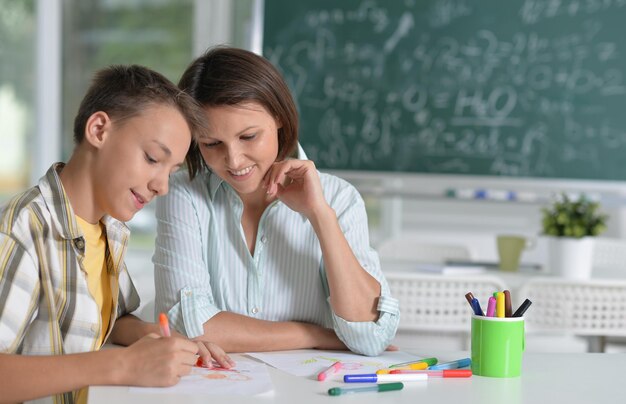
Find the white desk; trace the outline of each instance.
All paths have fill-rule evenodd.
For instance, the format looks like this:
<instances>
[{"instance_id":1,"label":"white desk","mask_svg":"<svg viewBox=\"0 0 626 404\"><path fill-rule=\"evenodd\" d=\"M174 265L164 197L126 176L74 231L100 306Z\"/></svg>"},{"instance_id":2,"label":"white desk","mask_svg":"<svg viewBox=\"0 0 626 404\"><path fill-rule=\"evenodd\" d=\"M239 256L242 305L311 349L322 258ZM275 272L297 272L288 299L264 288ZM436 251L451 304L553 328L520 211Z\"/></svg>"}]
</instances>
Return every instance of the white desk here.
<instances>
[{"instance_id":1,"label":"white desk","mask_svg":"<svg viewBox=\"0 0 626 404\"><path fill-rule=\"evenodd\" d=\"M626 354L539 354L525 353L522 376L518 378L500 379L474 376L467 379L431 379L426 382L405 383L405 388L401 391L378 393L360 393L333 397L327 395L328 388L346 384L334 382L319 382L309 379L293 376L270 367L269 372L274 384L274 393L258 396L210 396L131 394L126 387L90 387L89 404L162 403L280 403L287 404L342 403L376 404L393 403L441 403L484 404L488 403L509 404L563 403L574 404L601 403L605 404L626 402L626 384L623 377ZM431 352L427 356L435 355L442 361L468 357L468 353L449 353L438 355ZM248 360L238 355L234 355L235 360Z\"/></svg>"}]
</instances>

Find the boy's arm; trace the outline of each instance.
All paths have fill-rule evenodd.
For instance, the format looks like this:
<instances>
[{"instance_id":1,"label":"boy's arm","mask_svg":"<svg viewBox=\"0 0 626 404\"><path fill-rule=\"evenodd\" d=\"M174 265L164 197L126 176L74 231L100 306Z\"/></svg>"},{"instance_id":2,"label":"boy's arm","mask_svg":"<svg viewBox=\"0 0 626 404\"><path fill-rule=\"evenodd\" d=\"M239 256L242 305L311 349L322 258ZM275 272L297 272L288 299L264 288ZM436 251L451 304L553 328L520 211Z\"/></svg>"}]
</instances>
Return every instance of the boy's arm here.
<instances>
[{"instance_id":1,"label":"boy's arm","mask_svg":"<svg viewBox=\"0 0 626 404\"><path fill-rule=\"evenodd\" d=\"M160 332L159 326L155 323L151 323L145 322L131 314L127 314L117 319L107 341L114 344L128 346L132 344L150 333L159 334Z\"/></svg>"},{"instance_id":2,"label":"boy's arm","mask_svg":"<svg viewBox=\"0 0 626 404\"><path fill-rule=\"evenodd\" d=\"M53 356L31 356L11 354L0 354L0 372L3 376L0 380L1 402L19 402L75 390L91 385L171 386L179 381L180 377L189 373L196 358L197 346L194 342L179 338L160 338L153 334L124 349L110 349L94 352Z\"/></svg>"}]
</instances>

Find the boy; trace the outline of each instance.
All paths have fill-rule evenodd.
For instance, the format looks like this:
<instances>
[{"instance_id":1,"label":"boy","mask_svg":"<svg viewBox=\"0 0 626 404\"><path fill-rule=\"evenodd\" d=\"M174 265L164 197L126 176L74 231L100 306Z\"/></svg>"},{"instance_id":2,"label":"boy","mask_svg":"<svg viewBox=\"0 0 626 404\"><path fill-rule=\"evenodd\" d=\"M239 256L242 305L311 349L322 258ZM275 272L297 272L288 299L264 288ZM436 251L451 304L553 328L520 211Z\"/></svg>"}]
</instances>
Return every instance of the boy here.
<instances>
[{"instance_id":1,"label":"boy","mask_svg":"<svg viewBox=\"0 0 626 404\"><path fill-rule=\"evenodd\" d=\"M192 138L205 130L204 113L197 104L162 75L140 66L113 66L99 72L81 104L74 123L75 150L67 164L55 163L36 186L10 200L0 211L0 376L1 402L14 402L46 397L45 402L69 403L86 401L86 389L75 391L90 385L168 386L176 383L182 375L189 373L198 353L207 364L214 357L222 366L230 367L231 362L221 349L211 344L200 344L181 338L158 338L158 325L144 322L129 314L139 306L139 299L123 260L129 233L124 223L155 197L168 193L168 176L182 165ZM121 349L98 350L106 339L111 342L129 347Z\"/></svg>"}]
</instances>

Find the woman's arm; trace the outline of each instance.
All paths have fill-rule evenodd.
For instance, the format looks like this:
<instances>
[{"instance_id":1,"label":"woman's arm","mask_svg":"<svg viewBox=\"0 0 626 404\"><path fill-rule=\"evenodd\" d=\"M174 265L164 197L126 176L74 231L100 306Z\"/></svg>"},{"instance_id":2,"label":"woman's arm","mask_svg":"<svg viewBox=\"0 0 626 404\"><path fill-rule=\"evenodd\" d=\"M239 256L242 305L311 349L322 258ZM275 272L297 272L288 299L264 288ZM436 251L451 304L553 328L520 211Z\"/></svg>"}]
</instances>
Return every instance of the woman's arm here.
<instances>
[{"instance_id":1,"label":"woman's arm","mask_svg":"<svg viewBox=\"0 0 626 404\"><path fill-rule=\"evenodd\" d=\"M313 162L305 160L287 160L275 164L267 177L266 187L269 195L276 196L293 210L304 214L311 223L320 242L327 279L330 291L330 304L337 315L348 321L375 321L378 317L377 305L381 290L379 282L361 267L340 226L335 212L325 199L317 170Z\"/></svg>"},{"instance_id":2,"label":"woman's arm","mask_svg":"<svg viewBox=\"0 0 626 404\"><path fill-rule=\"evenodd\" d=\"M379 315L377 307L378 299L381 294L381 287L377 280L364 270L356 258L338 222L335 212L332 208L328 207L313 216L310 220L320 242L330 293L330 303L335 313L347 321L355 322L376 321Z\"/></svg>"},{"instance_id":3,"label":"woman's arm","mask_svg":"<svg viewBox=\"0 0 626 404\"><path fill-rule=\"evenodd\" d=\"M275 195L292 209L305 215L312 225L320 242L323 258L323 275L327 284L335 332L351 351L369 355L378 355L388 347L395 334L399 321L398 301L392 297L381 270L378 256L369 244L367 217L362 198L354 188L339 178L327 177L322 190L322 183L313 162L290 160L276 164L265 183L269 196Z\"/></svg>"},{"instance_id":4,"label":"woman's arm","mask_svg":"<svg viewBox=\"0 0 626 404\"><path fill-rule=\"evenodd\" d=\"M204 324L204 334L196 339L207 341L212 341L219 345L228 352L270 351L311 348L322 349L342 350L346 349L345 343L341 342L333 330L309 323L291 321L287 322L278 322L261 320L230 312L222 311L214 316Z\"/></svg>"},{"instance_id":5,"label":"woman's arm","mask_svg":"<svg viewBox=\"0 0 626 404\"><path fill-rule=\"evenodd\" d=\"M154 258L157 311L167 313L174 328L189 337L208 342L214 342L228 352L279 350L302 348L321 348L346 349L333 330L310 324L298 322L277 322L260 320L234 313L222 311L214 302L210 276L204 254L207 249L206 231L212 219L205 200L208 196L205 181L187 182L179 175L170 182L170 192L157 200L157 238Z\"/></svg>"}]
</instances>

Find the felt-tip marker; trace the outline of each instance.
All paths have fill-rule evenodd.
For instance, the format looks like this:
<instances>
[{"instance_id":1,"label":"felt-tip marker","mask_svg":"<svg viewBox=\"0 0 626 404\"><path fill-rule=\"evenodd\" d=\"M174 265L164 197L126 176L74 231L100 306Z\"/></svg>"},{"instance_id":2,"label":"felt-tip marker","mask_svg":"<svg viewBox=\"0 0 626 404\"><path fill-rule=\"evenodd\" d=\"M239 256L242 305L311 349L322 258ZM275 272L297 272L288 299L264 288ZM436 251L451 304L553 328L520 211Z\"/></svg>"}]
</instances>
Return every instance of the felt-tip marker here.
<instances>
[{"instance_id":1,"label":"felt-tip marker","mask_svg":"<svg viewBox=\"0 0 626 404\"><path fill-rule=\"evenodd\" d=\"M471 369L447 369L445 370L392 370L390 374L427 374L429 378L433 377L438 378L462 378L471 377L472 373Z\"/></svg>"},{"instance_id":2,"label":"felt-tip marker","mask_svg":"<svg viewBox=\"0 0 626 404\"><path fill-rule=\"evenodd\" d=\"M376 374L380 375L381 374L388 374L392 373L393 370L424 370L428 369L429 365L426 363L421 362L423 363L417 363L406 366L383 369L376 370Z\"/></svg>"},{"instance_id":3,"label":"felt-tip marker","mask_svg":"<svg viewBox=\"0 0 626 404\"><path fill-rule=\"evenodd\" d=\"M166 337L170 337L171 336L168 319L165 313L160 313L159 318L159 323L162 336Z\"/></svg>"},{"instance_id":4,"label":"felt-tip marker","mask_svg":"<svg viewBox=\"0 0 626 404\"><path fill-rule=\"evenodd\" d=\"M363 392L384 392L389 391L400 390L404 387L403 383L384 383L370 386L358 387L336 387L328 389L328 394L332 396L336 396L346 394L358 393Z\"/></svg>"},{"instance_id":5,"label":"felt-tip marker","mask_svg":"<svg viewBox=\"0 0 626 404\"><path fill-rule=\"evenodd\" d=\"M464 358L458 360L442 363L429 367L428 371L429 370L438 370L455 369L467 367L471 366L471 359L469 358Z\"/></svg>"},{"instance_id":6,"label":"felt-tip marker","mask_svg":"<svg viewBox=\"0 0 626 404\"><path fill-rule=\"evenodd\" d=\"M344 383L366 383L389 382L400 382L419 381L423 381L428 379L428 375L423 373L419 374L358 374L344 375Z\"/></svg>"},{"instance_id":7,"label":"felt-tip marker","mask_svg":"<svg viewBox=\"0 0 626 404\"><path fill-rule=\"evenodd\" d=\"M525 300L513 314L512 317L522 317L525 312L530 306L532 303L529 299L525 299Z\"/></svg>"},{"instance_id":8,"label":"felt-tip marker","mask_svg":"<svg viewBox=\"0 0 626 404\"><path fill-rule=\"evenodd\" d=\"M341 369L342 365L341 362L337 361L330 366L326 369L320 372L317 376L317 380L320 381L324 381L330 375L337 372Z\"/></svg>"},{"instance_id":9,"label":"felt-tip marker","mask_svg":"<svg viewBox=\"0 0 626 404\"><path fill-rule=\"evenodd\" d=\"M396 368L410 366L417 364L425 363L429 366L431 366L437 364L438 360L439 359L432 357L434 358L425 358L423 359L410 361L396 364L390 365L389 368Z\"/></svg>"}]
</instances>

